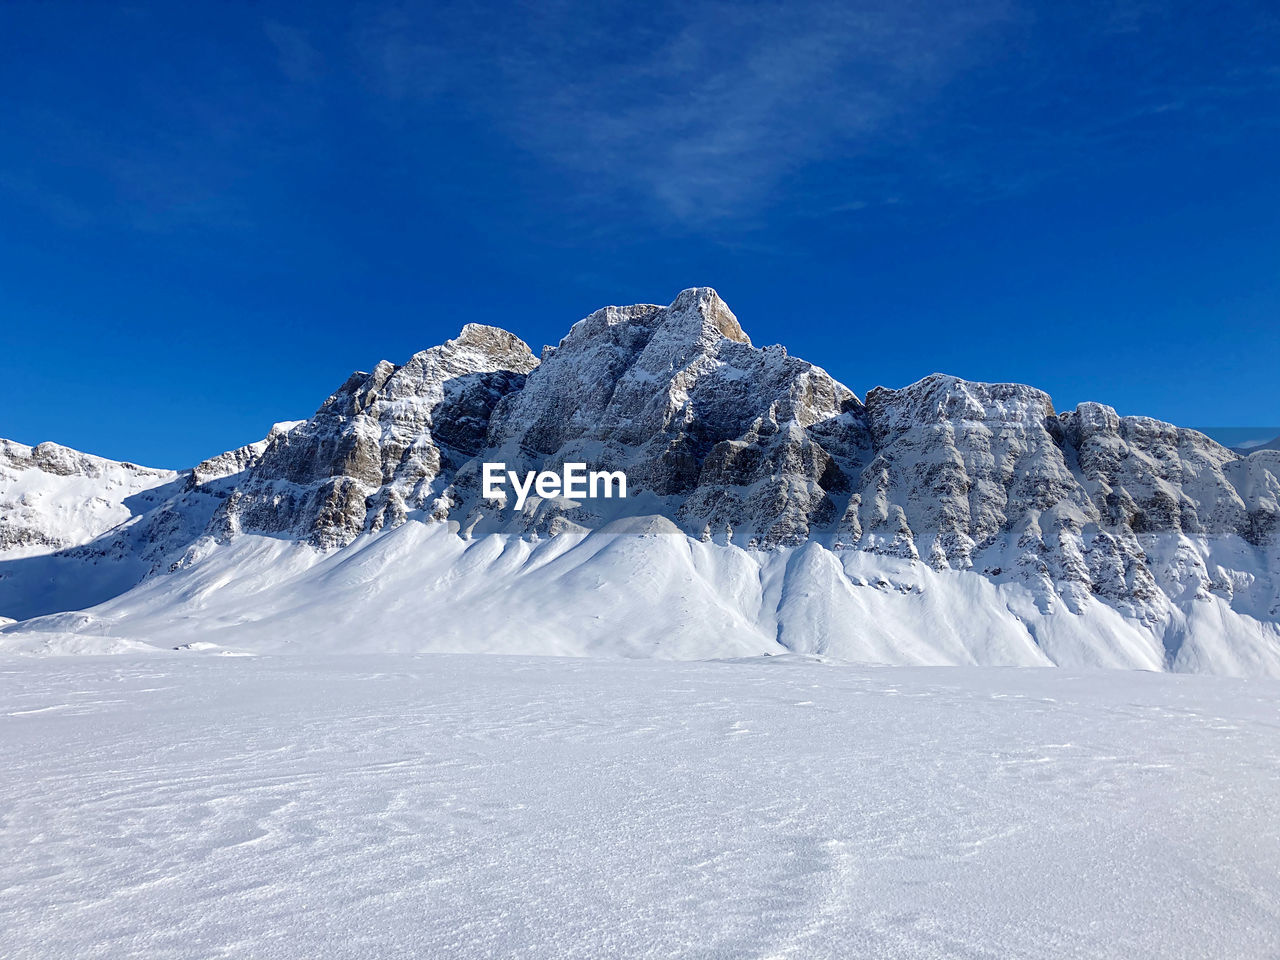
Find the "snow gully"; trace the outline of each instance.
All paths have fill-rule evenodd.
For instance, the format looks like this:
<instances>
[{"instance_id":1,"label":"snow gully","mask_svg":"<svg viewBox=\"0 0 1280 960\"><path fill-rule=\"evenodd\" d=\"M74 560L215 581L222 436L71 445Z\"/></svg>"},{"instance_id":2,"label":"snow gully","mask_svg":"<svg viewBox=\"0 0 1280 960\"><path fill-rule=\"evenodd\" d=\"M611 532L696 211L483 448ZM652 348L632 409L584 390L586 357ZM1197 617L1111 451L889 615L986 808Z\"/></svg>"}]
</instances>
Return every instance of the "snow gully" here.
<instances>
[{"instance_id":1,"label":"snow gully","mask_svg":"<svg viewBox=\"0 0 1280 960\"><path fill-rule=\"evenodd\" d=\"M509 481L516 495L514 507L517 511L522 509L531 491L539 498L546 499L561 497L572 500L602 497L627 497L627 477L623 471L587 471L586 463L566 462L559 474L554 471L527 471L522 485L517 472L507 470L505 463L484 462L483 467L483 498L493 500L506 497L501 487Z\"/></svg>"}]
</instances>

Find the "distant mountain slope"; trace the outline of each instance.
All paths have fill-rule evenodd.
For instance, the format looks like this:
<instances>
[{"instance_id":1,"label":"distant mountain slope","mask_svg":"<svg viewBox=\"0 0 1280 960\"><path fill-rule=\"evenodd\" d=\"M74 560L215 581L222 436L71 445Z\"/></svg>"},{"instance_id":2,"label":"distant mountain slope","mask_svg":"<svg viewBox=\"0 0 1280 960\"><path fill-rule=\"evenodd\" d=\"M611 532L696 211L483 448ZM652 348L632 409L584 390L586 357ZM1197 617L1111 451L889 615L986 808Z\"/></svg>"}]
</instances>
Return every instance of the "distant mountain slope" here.
<instances>
[{"instance_id":1,"label":"distant mountain slope","mask_svg":"<svg viewBox=\"0 0 1280 960\"><path fill-rule=\"evenodd\" d=\"M85 543L164 499L156 491L179 476L173 471L151 469L81 453L54 443L43 443L33 448L12 441L0 440L0 549L6 557L39 554Z\"/></svg>"},{"instance_id":2,"label":"distant mountain slope","mask_svg":"<svg viewBox=\"0 0 1280 960\"><path fill-rule=\"evenodd\" d=\"M1260 451L1280 451L1280 435L1268 442L1232 448L1235 451L1243 456L1247 456Z\"/></svg>"},{"instance_id":3,"label":"distant mountain slope","mask_svg":"<svg viewBox=\"0 0 1280 960\"><path fill-rule=\"evenodd\" d=\"M217 506L230 492L246 464L263 454L267 439L204 461L188 472L158 470L87 455L47 442L33 448L0 440L0 610L4 616L20 620L55 611L85 608L122 594L150 574L161 572L205 531ZM271 437L295 425L276 424Z\"/></svg>"},{"instance_id":4,"label":"distant mountain slope","mask_svg":"<svg viewBox=\"0 0 1280 960\"><path fill-rule=\"evenodd\" d=\"M469 324L456 340L351 378L307 421L280 427L264 441L201 464L96 540L58 555L67 571L86 563L130 572L77 602L70 587L44 599L23 590L33 576L28 558L0 559L0 614L22 618L109 601L89 613L52 615L8 627L0 646L40 650L95 636L258 649L461 649L701 657L792 651L883 662L1050 664L1280 674L1280 451L1242 457L1199 433L1089 403L1058 415L1046 393L1018 384L982 384L936 374L901 390L875 388L863 401L821 369L776 347L756 348L714 290L686 290L669 306L610 307L593 313L537 359L517 337L496 328ZM520 472L578 461L628 474L627 500L486 500L480 482L482 463L499 461Z\"/></svg>"},{"instance_id":5,"label":"distant mountain slope","mask_svg":"<svg viewBox=\"0 0 1280 960\"><path fill-rule=\"evenodd\" d=\"M1268 449L1280 449L1280 427L1273 426L1235 427L1201 427L1197 429L1224 446L1243 456L1257 450Z\"/></svg>"}]
</instances>

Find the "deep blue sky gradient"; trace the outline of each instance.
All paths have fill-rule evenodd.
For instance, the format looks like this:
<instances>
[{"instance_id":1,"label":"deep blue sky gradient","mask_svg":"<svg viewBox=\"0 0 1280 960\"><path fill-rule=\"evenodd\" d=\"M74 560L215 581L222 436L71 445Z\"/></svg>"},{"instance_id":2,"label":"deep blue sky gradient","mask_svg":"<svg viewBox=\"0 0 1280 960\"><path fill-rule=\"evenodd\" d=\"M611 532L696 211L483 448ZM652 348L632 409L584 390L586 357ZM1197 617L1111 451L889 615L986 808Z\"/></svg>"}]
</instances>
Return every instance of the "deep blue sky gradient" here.
<instances>
[{"instance_id":1,"label":"deep blue sky gradient","mask_svg":"<svg viewBox=\"0 0 1280 960\"><path fill-rule=\"evenodd\" d=\"M505 326L538 348L605 303L668 302L684 286L715 285L757 344L780 342L863 394L874 385L902 386L936 370L982 380L1019 380L1047 389L1061 410L1089 398L1190 426L1280 424L1280 8L1273 3L932 2L737 4L75 3L9 1L0 8L0 435L29 443L49 439L111 457L176 468L262 436L272 421L305 417L353 370L405 359L475 321Z\"/></svg>"}]
</instances>

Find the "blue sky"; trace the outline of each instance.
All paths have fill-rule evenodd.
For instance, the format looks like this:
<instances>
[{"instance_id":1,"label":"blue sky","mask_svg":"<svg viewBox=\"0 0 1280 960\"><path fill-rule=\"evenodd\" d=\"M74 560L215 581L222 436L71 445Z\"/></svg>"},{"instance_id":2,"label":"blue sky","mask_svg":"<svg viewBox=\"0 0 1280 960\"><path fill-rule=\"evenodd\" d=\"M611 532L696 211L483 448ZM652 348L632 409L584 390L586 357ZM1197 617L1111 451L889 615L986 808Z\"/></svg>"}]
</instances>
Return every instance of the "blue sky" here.
<instances>
[{"instance_id":1,"label":"blue sky","mask_svg":"<svg viewBox=\"0 0 1280 960\"><path fill-rule=\"evenodd\" d=\"M1273 4L1121 2L647 3L29 3L8 1L0 13L0 435L30 443L49 439L112 457L175 468L262 436L272 421L308 416L351 370L404 359L474 321L503 325L538 348L605 303L668 302L684 286L715 285L757 344L781 342L863 394L873 385L902 386L936 370L980 380L1018 380L1048 389L1060 410L1089 398L1190 426L1280 424L1280 9Z\"/></svg>"}]
</instances>

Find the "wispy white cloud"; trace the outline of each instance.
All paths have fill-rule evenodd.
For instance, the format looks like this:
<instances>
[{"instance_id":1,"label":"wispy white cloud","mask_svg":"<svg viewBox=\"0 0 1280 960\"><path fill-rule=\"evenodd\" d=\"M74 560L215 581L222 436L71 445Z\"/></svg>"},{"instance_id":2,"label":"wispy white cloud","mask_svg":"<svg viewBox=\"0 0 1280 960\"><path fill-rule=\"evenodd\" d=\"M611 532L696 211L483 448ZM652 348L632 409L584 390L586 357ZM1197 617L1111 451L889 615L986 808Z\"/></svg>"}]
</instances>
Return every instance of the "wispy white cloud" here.
<instances>
[{"instance_id":1,"label":"wispy white cloud","mask_svg":"<svg viewBox=\"0 0 1280 960\"><path fill-rule=\"evenodd\" d=\"M409 106L461 97L503 131L521 152L580 177L584 194L646 205L656 214L685 224L741 217L772 205L781 185L816 162L878 147L913 110L933 97L979 55L984 36L1008 17L1006 0L981 0L953 6L898 0L886 3L847 5L702 3L636 13L623 24L613 8L558 3L513 8L505 15L403 5L368 10L358 34L359 48L381 92ZM825 199L833 207L866 204L854 184L851 195Z\"/></svg>"},{"instance_id":2,"label":"wispy white cloud","mask_svg":"<svg viewBox=\"0 0 1280 960\"><path fill-rule=\"evenodd\" d=\"M0 164L0 190L68 224L110 219L144 230L253 228L295 170L348 128L387 133L374 118L391 117L398 173L420 154L440 172L454 139L467 164L488 164L459 189L507 188L573 218L578 240L634 223L637 232L661 227L751 244L752 224L776 225L778 213L797 219L868 217L891 203L905 209L938 189L978 199L1020 191L1079 170L1149 160L1167 137L1238 142L1254 126L1277 121L1264 102L1280 92L1274 49L1280 41L1280 16L1263 0L1238 0L1245 12L1180 19L1168 0L1085 0L1080 5L1022 0L854 0L848 3L699 0L641 5L567 0L468 3L373 0L288 20L255 14L229 21L240 41L235 57L212 41L152 58L136 76L124 67L134 54L121 50L113 97L126 108L95 110L80 95L68 100L53 63L39 83L66 99L57 109L17 101L7 120L28 155ZM139 38L167 36L160 22ZM156 45L137 40L138 56ZM337 150L335 167L352 161Z\"/></svg>"},{"instance_id":3,"label":"wispy white cloud","mask_svg":"<svg viewBox=\"0 0 1280 960\"><path fill-rule=\"evenodd\" d=\"M780 209L800 216L851 215L939 188L979 198L1016 192L1087 167L1150 161L1165 137L1228 138L1242 134L1229 105L1280 92L1273 51L1280 29L1266 4L1243 0L1220 14L1179 10L1174 0L1088 0L1080 4L1030 3L1020 0L877 0L840 4L806 2L724 3L719 0L639 7L549 0L498 8L393 2L364 7L358 19L356 49L374 88L407 116L446 104L494 127L512 145L513 161L545 166L569 178L571 204L614 204L620 211L698 231L768 219ZM1213 56L1196 48L1202 32L1211 35Z\"/></svg>"}]
</instances>

